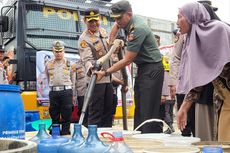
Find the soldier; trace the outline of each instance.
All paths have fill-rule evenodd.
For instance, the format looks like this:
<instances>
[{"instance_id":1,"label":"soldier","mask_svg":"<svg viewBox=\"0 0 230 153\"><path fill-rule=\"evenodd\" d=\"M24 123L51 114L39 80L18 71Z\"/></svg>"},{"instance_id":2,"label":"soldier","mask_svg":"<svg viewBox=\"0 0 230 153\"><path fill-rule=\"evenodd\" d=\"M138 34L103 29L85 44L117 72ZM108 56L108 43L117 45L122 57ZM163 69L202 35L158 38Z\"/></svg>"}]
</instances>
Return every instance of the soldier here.
<instances>
[{"instance_id":1,"label":"soldier","mask_svg":"<svg viewBox=\"0 0 230 153\"><path fill-rule=\"evenodd\" d=\"M161 96L162 84L163 86L164 71L163 66L161 60L161 55L156 43L156 41L152 33L150 28L139 18L133 14L131 6L129 2L125 0L113 4L111 7L112 12L111 17L114 17L116 27L124 29L127 35L127 47L124 58L105 71L99 71L95 72L97 75L99 80L105 76L107 76L110 74L119 70L133 62L137 65L138 69L137 76L135 79L135 85L134 90L135 94L135 104L134 125L134 129L139 125L146 120L153 118L159 118L159 111ZM157 123L152 123L143 126L139 129L144 133L155 132L162 132L162 127Z\"/></svg>"},{"instance_id":2,"label":"soldier","mask_svg":"<svg viewBox=\"0 0 230 153\"><path fill-rule=\"evenodd\" d=\"M79 39L79 50L80 56L85 65L86 69L86 74L91 77L92 72L91 70L96 60L103 56L104 55L108 52L108 44L106 43L107 35L105 30L101 28L100 27L100 17L99 10L94 8L90 8L85 11L84 21L87 27L87 28L82 34ZM96 82L96 83L93 95L92 100L89 104L88 111L89 111L88 115L88 124L95 124L99 127L111 127L112 125L112 108L113 90L111 82L111 75L108 75L101 80ZM111 66L110 65L110 61L108 61L103 64L102 68L106 69Z\"/></svg>"},{"instance_id":3,"label":"soldier","mask_svg":"<svg viewBox=\"0 0 230 153\"><path fill-rule=\"evenodd\" d=\"M75 72L72 70L76 70L70 64L70 62L64 58L64 42L60 41L54 41L52 50L55 58L52 60L47 62L45 70L47 75L48 80L50 89L49 95L50 103L49 112L52 120L52 124L57 124L61 123L62 124L61 135L66 135L70 134L70 123L73 104L73 92L72 87L75 83ZM61 116L61 120L60 122L60 118Z\"/></svg>"}]
</instances>

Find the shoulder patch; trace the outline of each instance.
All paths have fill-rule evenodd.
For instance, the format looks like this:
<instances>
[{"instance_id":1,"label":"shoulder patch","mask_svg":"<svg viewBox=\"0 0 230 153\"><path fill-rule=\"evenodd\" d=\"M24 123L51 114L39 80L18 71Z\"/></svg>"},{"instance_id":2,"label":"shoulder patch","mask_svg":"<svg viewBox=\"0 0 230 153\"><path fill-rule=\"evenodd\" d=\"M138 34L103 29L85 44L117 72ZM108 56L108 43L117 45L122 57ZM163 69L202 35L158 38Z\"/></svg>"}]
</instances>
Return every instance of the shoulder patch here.
<instances>
[{"instance_id":1,"label":"shoulder patch","mask_svg":"<svg viewBox=\"0 0 230 153\"><path fill-rule=\"evenodd\" d=\"M128 41L132 41L134 38L134 34L132 33L128 35Z\"/></svg>"},{"instance_id":2,"label":"shoulder patch","mask_svg":"<svg viewBox=\"0 0 230 153\"><path fill-rule=\"evenodd\" d=\"M86 48L88 45L86 41L84 40L83 39L80 43L80 45L82 48Z\"/></svg>"}]
</instances>

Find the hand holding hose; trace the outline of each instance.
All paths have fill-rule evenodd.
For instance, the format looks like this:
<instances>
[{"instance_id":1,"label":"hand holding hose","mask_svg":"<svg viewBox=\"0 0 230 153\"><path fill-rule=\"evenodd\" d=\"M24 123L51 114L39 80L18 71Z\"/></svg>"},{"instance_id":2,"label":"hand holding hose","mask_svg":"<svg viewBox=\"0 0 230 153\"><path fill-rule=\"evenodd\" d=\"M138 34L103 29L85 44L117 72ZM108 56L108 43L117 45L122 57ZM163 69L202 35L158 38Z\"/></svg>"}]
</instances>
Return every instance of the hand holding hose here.
<instances>
[{"instance_id":1,"label":"hand holding hose","mask_svg":"<svg viewBox=\"0 0 230 153\"><path fill-rule=\"evenodd\" d=\"M124 42L123 41L119 39L115 39L112 46L107 54L102 57L96 61L98 62L98 63L102 65L102 63L106 62L105 61L109 60L112 54L113 53L118 49L116 48L122 47L124 46ZM99 71L94 71L94 74L98 75L97 76L97 80L101 80L106 74L106 70L101 70Z\"/></svg>"}]
</instances>

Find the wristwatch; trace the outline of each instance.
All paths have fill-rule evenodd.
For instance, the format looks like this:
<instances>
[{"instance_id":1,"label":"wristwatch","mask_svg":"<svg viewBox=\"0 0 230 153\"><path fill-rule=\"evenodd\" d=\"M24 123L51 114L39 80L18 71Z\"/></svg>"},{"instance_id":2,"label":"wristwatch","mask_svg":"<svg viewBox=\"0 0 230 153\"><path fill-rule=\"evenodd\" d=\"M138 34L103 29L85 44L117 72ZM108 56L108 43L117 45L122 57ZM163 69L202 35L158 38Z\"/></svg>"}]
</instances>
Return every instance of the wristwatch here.
<instances>
[{"instance_id":1,"label":"wristwatch","mask_svg":"<svg viewBox=\"0 0 230 153\"><path fill-rule=\"evenodd\" d=\"M110 73L106 71L108 70L104 70L105 74L104 76L109 76L110 74Z\"/></svg>"}]
</instances>

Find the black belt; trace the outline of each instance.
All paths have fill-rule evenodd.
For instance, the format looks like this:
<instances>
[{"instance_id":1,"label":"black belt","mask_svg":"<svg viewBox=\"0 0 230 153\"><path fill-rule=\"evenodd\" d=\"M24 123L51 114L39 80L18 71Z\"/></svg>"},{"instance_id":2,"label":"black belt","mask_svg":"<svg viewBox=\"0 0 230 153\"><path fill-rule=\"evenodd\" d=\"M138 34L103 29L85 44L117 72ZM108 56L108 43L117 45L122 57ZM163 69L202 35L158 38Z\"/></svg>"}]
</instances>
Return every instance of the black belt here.
<instances>
[{"instance_id":1,"label":"black belt","mask_svg":"<svg viewBox=\"0 0 230 153\"><path fill-rule=\"evenodd\" d=\"M68 85L64 86L66 85L62 86L52 86L50 87L51 91L60 91L72 89L72 86Z\"/></svg>"}]
</instances>

